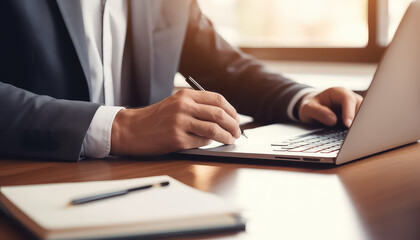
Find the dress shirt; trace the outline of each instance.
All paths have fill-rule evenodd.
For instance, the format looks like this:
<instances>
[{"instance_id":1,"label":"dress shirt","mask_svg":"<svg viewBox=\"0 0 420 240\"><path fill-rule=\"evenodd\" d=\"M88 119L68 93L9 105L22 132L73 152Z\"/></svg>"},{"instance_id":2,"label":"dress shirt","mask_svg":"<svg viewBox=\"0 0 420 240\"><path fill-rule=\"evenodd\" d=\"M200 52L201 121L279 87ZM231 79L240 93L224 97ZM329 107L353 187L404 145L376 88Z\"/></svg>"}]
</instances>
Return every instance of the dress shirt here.
<instances>
[{"instance_id":1,"label":"dress shirt","mask_svg":"<svg viewBox=\"0 0 420 240\"><path fill-rule=\"evenodd\" d=\"M89 60L91 92L91 101L96 103L105 104L98 109L93 118L84 140L83 144L82 155L87 157L102 158L109 155L110 149L112 123L117 113L123 108L113 106L121 104L121 75L122 63L127 27L127 5L125 0L80 0L81 4Z\"/></svg>"},{"instance_id":2,"label":"dress shirt","mask_svg":"<svg viewBox=\"0 0 420 240\"><path fill-rule=\"evenodd\" d=\"M101 158L108 156L110 152L112 124L116 115L124 107L115 107L121 104L121 75L122 63L127 27L127 5L125 0L80 0L88 50L90 72L91 94L91 101L97 103L103 104L104 106L99 107L93 118L84 140L81 155L86 157ZM306 94L314 91L314 89L303 89L292 98L288 106L287 111L288 117L294 121L298 121L293 114L293 110L298 101Z\"/></svg>"}]
</instances>

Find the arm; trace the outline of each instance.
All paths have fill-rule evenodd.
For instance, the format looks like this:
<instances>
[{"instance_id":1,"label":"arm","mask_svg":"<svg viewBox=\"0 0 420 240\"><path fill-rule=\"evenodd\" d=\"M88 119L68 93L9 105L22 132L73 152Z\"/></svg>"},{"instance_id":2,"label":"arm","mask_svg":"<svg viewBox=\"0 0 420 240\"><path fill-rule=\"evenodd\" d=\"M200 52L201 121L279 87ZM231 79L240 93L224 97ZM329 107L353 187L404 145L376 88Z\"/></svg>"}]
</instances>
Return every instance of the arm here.
<instances>
[{"instance_id":1,"label":"arm","mask_svg":"<svg viewBox=\"0 0 420 240\"><path fill-rule=\"evenodd\" d=\"M279 75L269 72L260 62L236 49L229 45L215 30L211 22L203 15L198 6L196 1L193 1L190 10L189 22L181 60L180 71L184 76L191 75L207 90L214 91L221 94L241 113L252 116L256 121L272 122L291 120L287 113L288 104L296 93L309 86L296 83Z\"/></svg>"},{"instance_id":2,"label":"arm","mask_svg":"<svg viewBox=\"0 0 420 240\"><path fill-rule=\"evenodd\" d=\"M38 95L15 87L11 85L0 82L0 155L4 156L40 158L63 161L77 161L79 157L85 135L93 117L99 105L91 103L85 102L65 100L60 100L45 96Z\"/></svg>"},{"instance_id":3,"label":"arm","mask_svg":"<svg viewBox=\"0 0 420 240\"><path fill-rule=\"evenodd\" d=\"M217 34L209 20L203 16L196 2L192 1L188 26L183 48L179 70L184 76L190 75L197 79L206 90L216 91L220 94L201 91L183 90L154 105L139 109L123 109L116 115L112 126L111 137L111 154L120 155L149 155L162 154L184 149L199 147L208 144L210 139L231 145L240 134L236 109L245 114L252 116L258 121L270 122L290 120L293 113L293 98L309 87L284 78L279 75L268 72L261 63L233 48ZM302 116L300 112L301 106L307 106L305 99L305 104L301 103L296 104L297 117ZM304 107L304 112L311 108ZM313 98L305 98L312 102ZM295 100L295 103L304 101Z\"/></svg>"},{"instance_id":4,"label":"arm","mask_svg":"<svg viewBox=\"0 0 420 240\"><path fill-rule=\"evenodd\" d=\"M328 126L339 124L338 119L342 119L344 126L349 127L362 101L362 97L347 89L339 88L332 88L317 94L306 94L312 91L308 86L296 83L277 74L273 74L265 69L263 65L253 58L232 47L218 35L210 21L202 14L196 1L193 1L190 10L189 22L181 60L180 71L184 76L191 75L201 82L205 89L221 93L241 113L252 116L256 121L271 122L294 120L300 120L304 123L309 124L316 122L320 122Z\"/></svg>"}]
</instances>

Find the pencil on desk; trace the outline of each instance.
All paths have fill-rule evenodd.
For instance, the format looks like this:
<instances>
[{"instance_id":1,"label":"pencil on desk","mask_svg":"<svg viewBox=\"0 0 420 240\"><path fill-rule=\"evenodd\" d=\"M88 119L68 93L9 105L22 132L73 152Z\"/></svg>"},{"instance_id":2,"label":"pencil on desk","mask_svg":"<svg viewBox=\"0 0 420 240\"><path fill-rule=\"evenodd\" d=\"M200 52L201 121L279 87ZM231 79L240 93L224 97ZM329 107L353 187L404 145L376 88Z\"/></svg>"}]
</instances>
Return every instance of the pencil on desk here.
<instances>
[{"instance_id":1,"label":"pencil on desk","mask_svg":"<svg viewBox=\"0 0 420 240\"><path fill-rule=\"evenodd\" d=\"M169 185L169 181L165 181L159 183L146 185L142 186L125 189L106 193L99 194L81 198L75 199L70 202L69 205L70 206L78 205L92 202L110 198L114 197L121 196L131 193L131 192L144 190L156 187L164 187Z\"/></svg>"}]
</instances>

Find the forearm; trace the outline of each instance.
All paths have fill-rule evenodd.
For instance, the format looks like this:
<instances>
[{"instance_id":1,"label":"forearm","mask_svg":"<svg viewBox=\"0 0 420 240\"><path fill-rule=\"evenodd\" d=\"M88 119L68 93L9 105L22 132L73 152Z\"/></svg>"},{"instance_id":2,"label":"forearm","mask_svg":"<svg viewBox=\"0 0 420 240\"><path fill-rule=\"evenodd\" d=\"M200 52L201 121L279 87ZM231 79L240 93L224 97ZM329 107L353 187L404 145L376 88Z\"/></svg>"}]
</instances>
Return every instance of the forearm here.
<instances>
[{"instance_id":1,"label":"forearm","mask_svg":"<svg viewBox=\"0 0 420 240\"><path fill-rule=\"evenodd\" d=\"M79 157L85 135L93 117L99 105L87 102L64 100L60 100L45 96L37 95L27 91L0 82L0 154L4 156L40 158L61 161L77 161Z\"/></svg>"}]
</instances>

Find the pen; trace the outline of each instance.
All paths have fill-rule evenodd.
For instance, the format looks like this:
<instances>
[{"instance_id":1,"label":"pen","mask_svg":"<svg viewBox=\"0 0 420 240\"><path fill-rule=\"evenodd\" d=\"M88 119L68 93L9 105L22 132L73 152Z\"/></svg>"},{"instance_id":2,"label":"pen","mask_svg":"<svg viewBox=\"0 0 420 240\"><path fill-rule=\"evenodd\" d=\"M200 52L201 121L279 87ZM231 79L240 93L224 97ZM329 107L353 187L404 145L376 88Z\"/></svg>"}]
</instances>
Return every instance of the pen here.
<instances>
[{"instance_id":1,"label":"pen","mask_svg":"<svg viewBox=\"0 0 420 240\"><path fill-rule=\"evenodd\" d=\"M185 79L186 81L193 89L201 91L205 91L205 89L200 86L191 76L187 76L189 77ZM247 138L248 138L245 134L242 128L240 128L241 132L241 135Z\"/></svg>"},{"instance_id":2,"label":"pen","mask_svg":"<svg viewBox=\"0 0 420 240\"><path fill-rule=\"evenodd\" d=\"M90 196L72 200L69 204L70 205L78 205L101 200L119 196L122 196L130 193L135 191L139 191L156 187L164 187L169 185L168 181L158 183L136 187L126 189L112 192L95 195Z\"/></svg>"}]
</instances>

